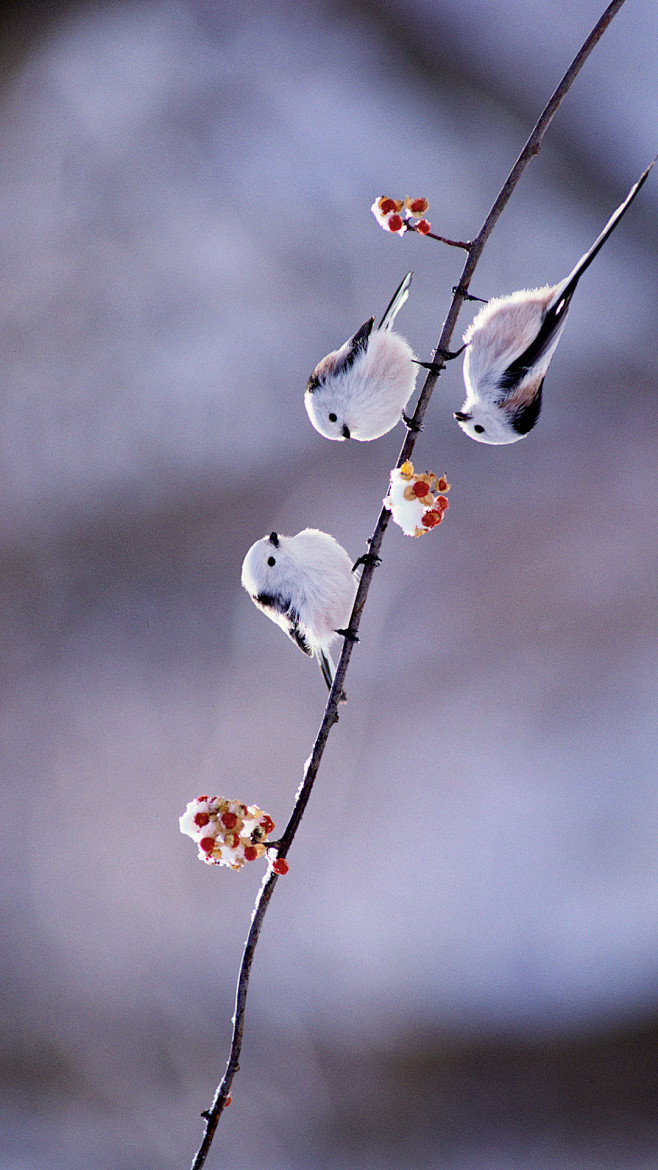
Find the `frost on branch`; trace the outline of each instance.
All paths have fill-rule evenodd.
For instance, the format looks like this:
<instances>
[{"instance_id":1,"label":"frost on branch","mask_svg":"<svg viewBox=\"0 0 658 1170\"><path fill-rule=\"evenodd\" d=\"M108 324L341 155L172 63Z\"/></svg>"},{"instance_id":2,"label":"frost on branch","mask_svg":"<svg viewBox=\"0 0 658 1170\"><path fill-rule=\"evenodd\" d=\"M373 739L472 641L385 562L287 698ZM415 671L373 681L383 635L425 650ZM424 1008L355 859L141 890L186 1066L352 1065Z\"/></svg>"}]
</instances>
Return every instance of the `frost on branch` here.
<instances>
[{"instance_id":1,"label":"frost on branch","mask_svg":"<svg viewBox=\"0 0 658 1170\"><path fill-rule=\"evenodd\" d=\"M421 474L414 472L413 464L407 460L402 466L391 471L389 491L383 502L384 506L390 510L393 519L406 535L418 537L424 534L441 523L449 506L449 502L445 493L451 489L445 477L429 472Z\"/></svg>"},{"instance_id":2,"label":"frost on branch","mask_svg":"<svg viewBox=\"0 0 658 1170\"><path fill-rule=\"evenodd\" d=\"M246 806L238 801L203 795L188 803L185 812L179 819L180 831L197 842L199 859L209 864L226 865L238 870L247 862L265 855L268 835L274 830L274 823L269 815L256 806Z\"/></svg>"},{"instance_id":3,"label":"frost on branch","mask_svg":"<svg viewBox=\"0 0 658 1170\"><path fill-rule=\"evenodd\" d=\"M423 217L428 208L428 200L422 197L407 197L403 200L397 200L384 196L377 198L371 206L371 210L381 227L385 230L401 236L408 230L417 231L422 234L427 234L430 230L430 223Z\"/></svg>"}]
</instances>

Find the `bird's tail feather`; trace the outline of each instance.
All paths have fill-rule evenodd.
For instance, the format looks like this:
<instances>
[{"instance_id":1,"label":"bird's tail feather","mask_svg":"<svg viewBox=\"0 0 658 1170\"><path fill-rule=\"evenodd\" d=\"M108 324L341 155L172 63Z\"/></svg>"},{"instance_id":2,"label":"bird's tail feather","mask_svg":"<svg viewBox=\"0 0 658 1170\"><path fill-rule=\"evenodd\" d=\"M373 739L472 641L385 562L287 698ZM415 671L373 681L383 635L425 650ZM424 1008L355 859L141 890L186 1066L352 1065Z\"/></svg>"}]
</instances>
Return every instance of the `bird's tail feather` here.
<instances>
[{"instance_id":1,"label":"bird's tail feather","mask_svg":"<svg viewBox=\"0 0 658 1170\"><path fill-rule=\"evenodd\" d=\"M327 651L319 650L317 654L318 661L322 675L329 690L331 690L335 673L335 666L331 657Z\"/></svg>"},{"instance_id":2,"label":"bird's tail feather","mask_svg":"<svg viewBox=\"0 0 658 1170\"><path fill-rule=\"evenodd\" d=\"M329 690L331 690L335 675L336 669L330 654L326 651L320 650L316 652L321 672ZM338 702L343 703L347 701L347 696L344 690L341 690Z\"/></svg>"},{"instance_id":3,"label":"bird's tail feather","mask_svg":"<svg viewBox=\"0 0 658 1170\"><path fill-rule=\"evenodd\" d=\"M380 330L389 331L392 329L397 314L408 298L413 272L407 273L394 295L384 314L378 327Z\"/></svg>"},{"instance_id":4,"label":"bird's tail feather","mask_svg":"<svg viewBox=\"0 0 658 1170\"><path fill-rule=\"evenodd\" d=\"M558 287L552 304L564 298L570 299L580 278L590 265L612 232L616 227L636 197L647 178L658 157L657 155L645 170L631 189L625 199L614 212L600 234L589 249L580 259L571 273ZM549 305L549 309L553 306Z\"/></svg>"}]
</instances>

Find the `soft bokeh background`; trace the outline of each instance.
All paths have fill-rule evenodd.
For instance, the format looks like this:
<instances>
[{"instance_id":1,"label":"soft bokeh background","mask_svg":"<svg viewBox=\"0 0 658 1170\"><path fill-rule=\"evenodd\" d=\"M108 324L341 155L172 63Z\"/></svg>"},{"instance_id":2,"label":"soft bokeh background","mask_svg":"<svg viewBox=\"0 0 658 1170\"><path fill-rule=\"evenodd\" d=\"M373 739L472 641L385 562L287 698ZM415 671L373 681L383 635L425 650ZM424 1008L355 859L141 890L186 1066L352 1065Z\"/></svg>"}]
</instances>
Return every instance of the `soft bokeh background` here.
<instances>
[{"instance_id":1,"label":"soft bokeh background","mask_svg":"<svg viewBox=\"0 0 658 1170\"><path fill-rule=\"evenodd\" d=\"M201 866L176 821L188 799L210 789L259 803L284 825L326 701L319 673L252 606L238 583L243 553L264 531L326 527L357 557L373 527L403 430L370 445L328 445L308 426L301 391L315 362L385 304L407 267L416 270L412 297L398 321L419 354L430 356L462 257L425 239L384 237L368 211L375 194L426 193L435 230L464 237L476 231L542 105L604 5L602 0L257 0L5 5L0 122L2 625L4 1107L1 1170L171 1170L189 1165L227 1051L236 970L262 868L235 873ZM292 1170L409 1166L417 1170L653 1170L658 1163L658 898L655 629L658 180L653 178L581 287L548 378L542 420L528 440L506 450L469 443L451 419L462 400L460 362L442 376L415 459L451 479L451 511L441 530L416 543L389 529L349 673L349 701L331 738L317 790L266 921L253 972L241 1073L208 1166ZM472 286L482 297L563 277L656 151L658 11L653 0L629 0L584 69L491 239Z\"/></svg>"}]
</instances>

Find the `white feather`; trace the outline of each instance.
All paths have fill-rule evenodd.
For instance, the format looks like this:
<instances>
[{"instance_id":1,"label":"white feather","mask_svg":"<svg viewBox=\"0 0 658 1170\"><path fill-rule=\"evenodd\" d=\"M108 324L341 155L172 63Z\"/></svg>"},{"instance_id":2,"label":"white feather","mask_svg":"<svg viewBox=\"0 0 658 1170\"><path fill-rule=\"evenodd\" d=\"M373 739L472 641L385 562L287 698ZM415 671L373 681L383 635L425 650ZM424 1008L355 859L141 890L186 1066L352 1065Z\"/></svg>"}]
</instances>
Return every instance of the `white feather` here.
<instances>
[{"instance_id":1,"label":"white feather","mask_svg":"<svg viewBox=\"0 0 658 1170\"><path fill-rule=\"evenodd\" d=\"M334 441L344 441L347 437L361 441L369 441L383 436L401 420L404 409L414 390L418 372L412 349L404 338L392 330L395 317L408 298L412 275L408 273L396 291L378 329L372 331L356 355L352 354L354 338L350 338L341 348L328 354L315 368L304 397L305 406L312 424L321 435Z\"/></svg>"},{"instance_id":2,"label":"white feather","mask_svg":"<svg viewBox=\"0 0 658 1170\"><path fill-rule=\"evenodd\" d=\"M340 368L311 392L307 391L304 399L307 412L315 429L325 437L339 441L344 440L343 428L347 427L351 438L361 441L369 441L380 437L389 431L401 420L402 412L414 390L418 369L413 360L413 351L405 339L395 332L378 330L371 334L367 350L359 354L351 366ZM335 354L327 355L326 361L335 356L338 363L345 346ZM335 421L329 418L330 413L336 416Z\"/></svg>"},{"instance_id":3,"label":"white feather","mask_svg":"<svg viewBox=\"0 0 658 1170\"><path fill-rule=\"evenodd\" d=\"M278 544L273 544L271 537L265 537L255 543L246 554L242 567L242 584L256 604L292 638L291 625L293 620L313 655L327 654L337 635L337 630L348 627L358 583L352 571L352 562L346 550L330 535L317 529L307 528L292 537L277 535ZM258 601L260 597L273 598L274 604L266 605Z\"/></svg>"},{"instance_id":4,"label":"white feather","mask_svg":"<svg viewBox=\"0 0 658 1170\"><path fill-rule=\"evenodd\" d=\"M571 299L580 279L634 200L654 164L655 159L645 170L589 249L580 259L568 277L556 285L530 290L519 290L509 295L492 299L478 314L465 333L466 353L463 367L466 395L463 408L454 414L462 430L478 442L497 445L513 443L523 438L536 423L541 404L542 383L563 331Z\"/></svg>"},{"instance_id":5,"label":"white feather","mask_svg":"<svg viewBox=\"0 0 658 1170\"><path fill-rule=\"evenodd\" d=\"M464 361L464 378L468 400L497 400L500 396L499 381L506 368L526 350L538 332L547 306L550 302L554 292L554 286L546 286L540 289L522 290L490 300L477 315L464 334L463 339L467 346Z\"/></svg>"}]
</instances>

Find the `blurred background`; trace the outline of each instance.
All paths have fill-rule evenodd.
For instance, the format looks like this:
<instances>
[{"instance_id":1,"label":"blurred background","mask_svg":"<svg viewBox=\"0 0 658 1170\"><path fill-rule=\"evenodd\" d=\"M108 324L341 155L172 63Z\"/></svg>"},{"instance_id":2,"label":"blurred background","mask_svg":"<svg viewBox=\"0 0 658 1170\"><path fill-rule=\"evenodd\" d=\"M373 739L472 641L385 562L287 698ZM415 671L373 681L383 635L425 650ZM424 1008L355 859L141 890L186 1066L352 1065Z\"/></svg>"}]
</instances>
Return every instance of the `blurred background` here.
<instances>
[{"instance_id":1,"label":"blurred background","mask_svg":"<svg viewBox=\"0 0 658 1170\"><path fill-rule=\"evenodd\" d=\"M368 210L377 194L428 196L433 230L465 239L476 232L542 106L601 11L604 0L251 0L3 4L0 128L1 502L3 837L3 1170L171 1170L189 1165L228 1052L234 983L263 864L236 873L200 865L177 820L189 799L209 790L261 805L284 827L327 697L318 671L252 605L240 586L240 563L250 543L273 528L291 534L308 525L330 530L355 557L365 550L403 437L402 427L375 444L328 444L309 427L301 396L316 361L384 307L406 270L415 270L412 296L397 322L420 356L430 357L464 257L420 236L384 236ZM420 1170L654 1170L658 1162L658 784L656 778L656 345L658 180L654 176L581 285L548 377L541 422L523 444L495 449L469 442L451 418L464 399L459 361L441 376L414 459L451 481L450 512L443 527L417 542L390 526L349 671L349 702L333 732L313 799L266 919L252 974L242 1065L207 1166L271 1170L410 1167ZM584 68L494 233L471 286L482 298L563 278L656 152L658 10L652 0L629 0Z\"/></svg>"}]
</instances>

